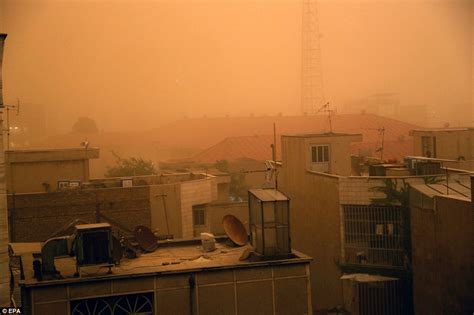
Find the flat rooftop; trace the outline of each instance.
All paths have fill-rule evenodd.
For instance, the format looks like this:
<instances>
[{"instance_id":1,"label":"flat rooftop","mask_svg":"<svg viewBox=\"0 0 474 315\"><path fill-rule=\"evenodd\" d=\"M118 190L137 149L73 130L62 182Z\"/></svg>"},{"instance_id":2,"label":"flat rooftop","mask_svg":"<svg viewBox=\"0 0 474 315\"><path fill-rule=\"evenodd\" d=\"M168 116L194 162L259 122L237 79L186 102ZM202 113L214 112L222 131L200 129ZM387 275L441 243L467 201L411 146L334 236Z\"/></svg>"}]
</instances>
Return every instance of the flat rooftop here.
<instances>
[{"instance_id":1,"label":"flat rooftop","mask_svg":"<svg viewBox=\"0 0 474 315\"><path fill-rule=\"evenodd\" d=\"M449 128L428 128L414 129L410 131L413 132L446 132L461 131L465 131L474 130L474 127L453 127Z\"/></svg>"},{"instance_id":2,"label":"flat rooftop","mask_svg":"<svg viewBox=\"0 0 474 315\"><path fill-rule=\"evenodd\" d=\"M32 267L33 253L38 253L41 248L41 243L10 243L10 254L14 256L21 256L24 270L24 279L19 282L21 286L43 286L86 281L96 281L126 277L135 277L160 274L197 272L216 269L230 269L254 266L265 266L279 264L290 264L306 262L310 262L312 258L293 250L294 258L259 261L243 261L239 259L249 246L235 247L226 246L224 238L216 242L216 250L209 252L203 252L200 240L160 242L157 250L151 253L144 253L136 259L122 258L120 265L112 267L112 273L108 274L108 268L93 266L81 268L82 277L73 277L76 270L76 262L75 257L55 258L56 269L61 273L62 279L38 281L34 276Z\"/></svg>"},{"instance_id":3,"label":"flat rooftop","mask_svg":"<svg viewBox=\"0 0 474 315\"><path fill-rule=\"evenodd\" d=\"M361 137L362 140L362 134L342 133L331 132L327 132L325 133L318 133L298 134L285 134L281 136L284 137L296 137L305 138L324 137Z\"/></svg>"},{"instance_id":4,"label":"flat rooftop","mask_svg":"<svg viewBox=\"0 0 474 315\"><path fill-rule=\"evenodd\" d=\"M285 201L289 200L289 198L281 192L275 189L267 188L264 188L260 189L251 189L248 191L260 200L265 202L270 201Z\"/></svg>"},{"instance_id":5,"label":"flat rooftop","mask_svg":"<svg viewBox=\"0 0 474 315\"><path fill-rule=\"evenodd\" d=\"M5 158L6 162L11 163L41 162L65 161L70 160L79 160L94 159L99 158L99 148L88 147L90 148L78 147L80 148L45 149L36 149L14 150L5 151Z\"/></svg>"},{"instance_id":6,"label":"flat rooftop","mask_svg":"<svg viewBox=\"0 0 474 315\"><path fill-rule=\"evenodd\" d=\"M470 201L473 196L471 196L471 188L470 182L466 180L467 181L461 181L455 182L451 181L447 183L445 181L441 181L431 184L410 184L411 187L421 193L430 198L438 196L452 197L468 201Z\"/></svg>"}]
</instances>

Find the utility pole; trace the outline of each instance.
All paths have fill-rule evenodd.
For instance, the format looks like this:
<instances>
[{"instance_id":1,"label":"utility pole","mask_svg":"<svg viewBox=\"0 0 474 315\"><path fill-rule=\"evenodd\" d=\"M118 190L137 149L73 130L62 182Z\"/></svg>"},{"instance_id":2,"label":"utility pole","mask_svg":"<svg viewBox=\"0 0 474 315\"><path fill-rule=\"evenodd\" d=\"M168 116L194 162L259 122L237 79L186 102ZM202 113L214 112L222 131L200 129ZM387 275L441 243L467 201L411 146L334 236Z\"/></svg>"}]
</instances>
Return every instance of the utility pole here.
<instances>
[{"instance_id":1,"label":"utility pole","mask_svg":"<svg viewBox=\"0 0 474 315\"><path fill-rule=\"evenodd\" d=\"M169 226L167 210L165 197L166 199L167 195L166 194L163 194L159 195L155 195L155 197L161 197L162 199L164 212L166 224L167 232L168 235L170 235L170 231Z\"/></svg>"},{"instance_id":2,"label":"utility pole","mask_svg":"<svg viewBox=\"0 0 474 315\"><path fill-rule=\"evenodd\" d=\"M316 114L317 109L321 107L325 102L323 83L321 56L320 37L317 7L317 0L302 0L302 38L301 79L301 111L303 115L311 115Z\"/></svg>"}]
</instances>

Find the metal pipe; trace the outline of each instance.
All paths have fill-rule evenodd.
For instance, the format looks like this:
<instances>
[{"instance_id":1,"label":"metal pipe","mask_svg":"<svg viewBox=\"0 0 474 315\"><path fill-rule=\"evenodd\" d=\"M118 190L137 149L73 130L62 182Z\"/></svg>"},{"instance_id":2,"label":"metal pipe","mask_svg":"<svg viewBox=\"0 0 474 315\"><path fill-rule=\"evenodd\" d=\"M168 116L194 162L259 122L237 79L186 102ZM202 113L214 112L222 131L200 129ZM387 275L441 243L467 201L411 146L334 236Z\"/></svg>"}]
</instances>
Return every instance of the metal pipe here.
<instances>
[{"instance_id":1,"label":"metal pipe","mask_svg":"<svg viewBox=\"0 0 474 315\"><path fill-rule=\"evenodd\" d=\"M9 267L8 245L9 241L8 230L8 214L6 197L5 174L5 155L3 143L3 124L0 116L0 128L1 132L0 147L0 176L1 180L0 187L0 210L0 305L5 306L10 305L10 301L9 290L10 286ZM0 34L0 110L4 108L3 101L2 68L4 44L7 34Z\"/></svg>"}]
</instances>

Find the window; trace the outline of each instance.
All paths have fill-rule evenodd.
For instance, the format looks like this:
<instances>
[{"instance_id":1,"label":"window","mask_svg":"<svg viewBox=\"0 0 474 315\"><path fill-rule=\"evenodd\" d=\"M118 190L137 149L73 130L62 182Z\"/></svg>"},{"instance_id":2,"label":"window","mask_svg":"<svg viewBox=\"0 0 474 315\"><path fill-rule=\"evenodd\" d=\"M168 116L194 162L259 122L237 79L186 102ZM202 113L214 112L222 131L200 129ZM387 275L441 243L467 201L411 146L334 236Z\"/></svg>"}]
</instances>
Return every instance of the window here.
<instances>
[{"instance_id":1,"label":"window","mask_svg":"<svg viewBox=\"0 0 474 315\"><path fill-rule=\"evenodd\" d=\"M196 205L198 206L193 206L193 225L196 226L205 226L206 224L206 217L205 206L203 205Z\"/></svg>"},{"instance_id":2,"label":"window","mask_svg":"<svg viewBox=\"0 0 474 315\"><path fill-rule=\"evenodd\" d=\"M69 181L65 180L61 180L57 182L58 191L59 190L64 189L69 187Z\"/></svg>"},{"instance_id":3,"label":"window","mask_svg":"<svg viewBox=\"0 0 474 315\"><path fill-rule=\"evenodd\" d=\"M329 161L329 145L315 145L311 147L311 161L314 163L328 163Z\"/></svg>"},{"instance_id":4,"label":"window","mask_svg":"<svg viewBox=\"0 0 474 315\"><path fill-rule=\"evenodd\" d=\"M436 158L437 154L436 153L436 137L426 136L422 136L421 138L422 154L423 156L431 158Z\"/></svg>"},{"instance_id":5,"label":"window","mask_svg":"<svg viewBox=\"0 0 474 315\"><path fill-rule=\"evenodd\" d=\"M404 241L403 210L401 206L363 205L343 205L344 227L344 236L345 258L346 263L398 266L403 266L405 249Z\"/></svg>"}]
</instances>

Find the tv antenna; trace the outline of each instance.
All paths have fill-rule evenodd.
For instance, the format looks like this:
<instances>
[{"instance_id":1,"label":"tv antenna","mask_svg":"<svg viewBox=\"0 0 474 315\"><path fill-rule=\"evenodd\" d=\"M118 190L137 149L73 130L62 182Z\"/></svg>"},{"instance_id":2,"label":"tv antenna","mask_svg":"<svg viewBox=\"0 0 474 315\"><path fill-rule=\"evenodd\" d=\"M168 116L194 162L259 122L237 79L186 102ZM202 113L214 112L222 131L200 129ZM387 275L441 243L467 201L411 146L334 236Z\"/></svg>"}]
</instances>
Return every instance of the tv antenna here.
<instances>
[{"instance_id":1,"label":"tv antenna","mask_svg":"<svg viewBox=\"0 0 474 315\"><path fill-rule=\"evenodd\" d=\"M378 148L377 148L375 152L380 152L380 160L383 161L384 147L384 141L385 127L381 126L383 127L380 127L375 129L371 129L369 130L374 130L378 132L381 140L381 146Z\"/></svg>"},{"instance_id":2,"label":"tv antenna","mask_svg":"<svg viewBox=\"0 0 474 315\"><path fill-rule=\"evenodd\" d=\"M270 161L265 161L267 172L265 177L268 182L271 182L273 177L274 177L274 185L275 189L278 189L278 173L277 164L276 137L276 125L274 121L273 126L273 142L270 146L272 151L272 160Z\"/></svg>"},{"instance_id":3,"label":"tv antenna","mask_svg":"<svg viewBox=\"0 0 474 315\"><path fill-rule=\"evenodd\" d=\"M18 116L20 112L20 100L21 99L17 98L17 104L15 105L9 105L5 104L2 106L6 109L7 115L7 120L6 118L7 123L7 127L6 130L4 129L3 131L6 131L7 135L7 150L11 149L10 148L10 134L11 130L10 121L10 110L15 110L16 112L16 116Z\"/></svg>"},{"instance_id":4,"label":"tv antenna","mask_svg":"<svg viewBox=\"0 0 474 315\"><path fill-rule=\"evenodd\" d=\"M329 122L330 131L331 133L333 132L332 125L332 119L331 115L336 111L330 108L330 103L328 102L322 106L316 113L317 114L321 112L323 112L327 113L328 122Z\"/></svg>"}]
</instances>

